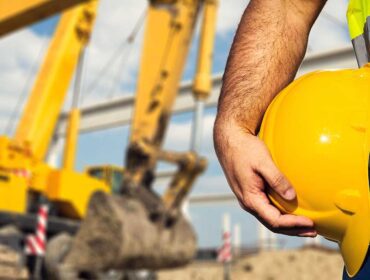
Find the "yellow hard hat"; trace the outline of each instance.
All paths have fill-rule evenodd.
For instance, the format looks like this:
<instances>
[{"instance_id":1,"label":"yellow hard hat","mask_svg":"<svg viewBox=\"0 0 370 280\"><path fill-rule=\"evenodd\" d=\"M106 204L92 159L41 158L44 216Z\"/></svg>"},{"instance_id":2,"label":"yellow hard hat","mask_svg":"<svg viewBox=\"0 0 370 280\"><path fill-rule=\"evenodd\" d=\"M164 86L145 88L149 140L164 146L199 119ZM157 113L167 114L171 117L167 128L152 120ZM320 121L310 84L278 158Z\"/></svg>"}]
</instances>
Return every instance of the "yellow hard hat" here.
<instances>
[{"instance_id":1,"label":"yellow hard hat","mask_svg":"<svg viewBox=\"0 0 370 280\"><path fill-rule=\"evenodd\" d=\"M319 234L338 243L349 275L353 276L359 271L367 253L370 237L369 182L370 116L370 63L362 68L357 70L326 71L310 73L296 80L280 93L273 101L266 113L261 127L260 136L268 147L275 163L286 176L295 188L298 198L292 202L287 202L270 189L269 196L273 203L283 212L306 216L312 219Z\"/></svg>"}]
</instances>

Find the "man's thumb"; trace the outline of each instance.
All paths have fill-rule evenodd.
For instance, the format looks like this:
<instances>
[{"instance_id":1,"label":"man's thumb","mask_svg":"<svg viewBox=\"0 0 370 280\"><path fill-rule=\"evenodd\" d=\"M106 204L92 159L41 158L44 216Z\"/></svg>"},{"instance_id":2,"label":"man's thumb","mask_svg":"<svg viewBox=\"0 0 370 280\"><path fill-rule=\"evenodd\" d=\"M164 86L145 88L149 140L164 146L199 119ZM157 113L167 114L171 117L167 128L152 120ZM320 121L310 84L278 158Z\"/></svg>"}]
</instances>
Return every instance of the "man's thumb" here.
<instances>
[{"instance_id":1,"label":"man's thumb","mask_svg":"<svg viewBox=\"0 0 370 280\"><path fill-rule=\"evenodd\" d=\"M276 166L270 157L270 160L265 161L264 163L259 170L261 174L272 189L276 192L283 198L287 200L292 200L296 198L296 193L294 189L290 183L287 179Z\"/></svg>"}]
</instances>

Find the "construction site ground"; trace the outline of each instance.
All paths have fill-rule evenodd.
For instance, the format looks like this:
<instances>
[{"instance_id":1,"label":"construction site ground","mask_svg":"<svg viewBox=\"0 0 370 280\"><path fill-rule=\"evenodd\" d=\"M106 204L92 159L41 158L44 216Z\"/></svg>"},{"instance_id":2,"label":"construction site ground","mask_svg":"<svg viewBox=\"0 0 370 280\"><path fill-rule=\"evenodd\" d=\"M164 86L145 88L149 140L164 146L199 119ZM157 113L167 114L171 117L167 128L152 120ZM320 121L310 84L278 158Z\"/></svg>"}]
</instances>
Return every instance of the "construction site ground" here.
<instances>
[{"instance_id":1,"label":"construction site ground","mask_svg":"<svg viewBox=\"0 0 370 280\"><path fill-rule=\"evenodd\" d=\"M343 262L340 254L336 251L319 248L305 248L303 249L287 250L265 251L259 253L234 260L231 265L231 280L247 279L262 280L331 280L341 279L343 268ZM224 270L222 264L214 261L196 261L184 268L162 271L158 273L158 280L214 280L223 279ZM19 256L4 246L0 246L0 279L28 279L28 273L24 267L19 266Z\"/></svg>"},{"instance_id":2,"label":"construction site ground","mask_svg":"<svg viewBox=\"0 0 370 280\"><path fill-rule=\"evenodd\" d=\"M343 263L340 254L336 251L319 248L305 248L301 249L289 250L265 251L253 255L244 257L234 261L231 265L231 280L237 280L243 279L264 280L331 280L342 279ZM199 262L195 262L185 268L165 271L158 273L158 280L214 280L223 279L223 265L216 262L203 261Z\"/></svg>"},{"instance_id":3,"label":"construction site ground","mask_svg":"<svg viewBox=\"0 0 370 280\"><path fill-rule=\"evenodd\" d=\"M25 267L22 265L23 261L20 256L20 255L6 246L0 245L0 279L28 279L29 277L28 273Z\"/></svg>"}]
</instances>

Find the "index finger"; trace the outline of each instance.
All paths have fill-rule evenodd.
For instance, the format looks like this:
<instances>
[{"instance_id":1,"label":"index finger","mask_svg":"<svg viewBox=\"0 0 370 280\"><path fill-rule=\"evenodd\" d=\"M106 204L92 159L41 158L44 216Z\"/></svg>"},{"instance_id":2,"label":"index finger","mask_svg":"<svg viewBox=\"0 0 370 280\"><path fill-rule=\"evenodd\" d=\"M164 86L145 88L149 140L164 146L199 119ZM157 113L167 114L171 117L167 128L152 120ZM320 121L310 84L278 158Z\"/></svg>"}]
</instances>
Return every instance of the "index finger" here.
<instances>
[{"instance_id":1,"label":"index finger","mask_svg":"<svg viewBox=\"0 0 370 280\"><path fill-rule=\"evenodd\" d=\"M314 225L313 221L303 216L298 216L290 214L282 214L277 208L272 205L264 193L261 195L253 197L254 205L254 209L256 213L257 218L269 228L274 231L285 233L291 229L302 229L310 231L310 230L315 233L314 229Z\"/></svg>"}]
</instances>

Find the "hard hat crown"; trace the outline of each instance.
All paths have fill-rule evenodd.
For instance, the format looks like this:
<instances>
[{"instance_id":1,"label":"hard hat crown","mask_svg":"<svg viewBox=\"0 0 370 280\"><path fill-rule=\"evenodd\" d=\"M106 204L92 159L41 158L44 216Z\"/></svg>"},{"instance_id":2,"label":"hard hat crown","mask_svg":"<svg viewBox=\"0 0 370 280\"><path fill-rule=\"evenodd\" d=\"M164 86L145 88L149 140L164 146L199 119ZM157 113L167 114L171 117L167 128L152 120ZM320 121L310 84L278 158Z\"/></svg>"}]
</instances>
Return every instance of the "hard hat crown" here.
<instances>
[{"instance_id":1,"label":"hard hat crown","mask_svg":"<svg viewBox=\"0 0 370 280\"><path fill-rule=\"evenodd\" d=\"M325 71L308 74L296 80L279 94L268 108L261 127L260 136L266 143L276 164L293 185L297 193L296 201L288 203L280 198L276 193L270 192L270 198L282 211L307 216L315 222L315 226L320 234L327 238L338 242L349 274L353 275L358 272L365 257L369 245L370 229L369 192L369 151L370 143L369 136L370 122L369 118L370 110L370 67L365 67L358 70Z\"/></svg>"}]
</instances>

